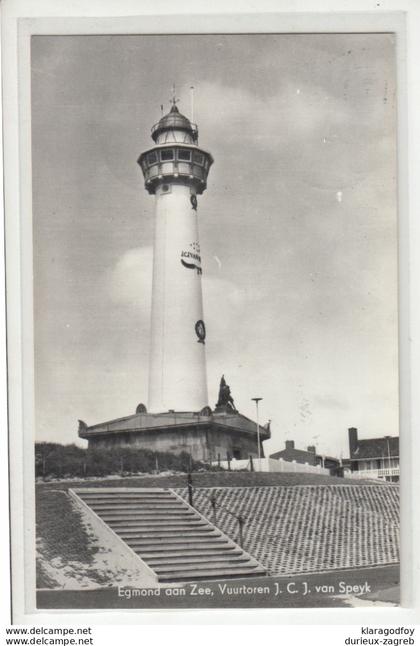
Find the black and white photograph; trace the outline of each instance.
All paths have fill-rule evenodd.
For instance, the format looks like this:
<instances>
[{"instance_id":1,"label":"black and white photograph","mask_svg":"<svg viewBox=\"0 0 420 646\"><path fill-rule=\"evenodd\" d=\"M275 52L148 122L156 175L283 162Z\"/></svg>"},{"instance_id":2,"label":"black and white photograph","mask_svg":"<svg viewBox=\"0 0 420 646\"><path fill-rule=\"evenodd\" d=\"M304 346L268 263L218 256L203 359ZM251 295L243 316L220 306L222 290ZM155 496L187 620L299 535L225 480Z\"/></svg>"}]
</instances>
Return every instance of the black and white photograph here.
<instances>
[{"instance_id":1,"label":"black and white photograph","mask_svg":"<svg viewBox=\"0 0 420 646\"><path fill-rule=\"evenodd\" d=\"M396 72L394 33L227 34L38 35L31 38L31 86L36 524L36 601L38 609L283 608L394 606L399 604L399 469Z\"/></svg>"},{"instance_id":2,"label":"black and white photograph","mask_svg":"<svg viewBox=\"0 0 420 646\"><path fill-rule=\"evenodd\" d=\"M404 18L378 9L377 16L273 14L187 15L179 7L161 16L142 11L117 16L111 6L87 17L68 4L61 19L52 4L40 18L29 7L16 22L16 37L6 32L19 8L10 0L3 19L5 187L9 500L12 623L68 625L155 623L235 622L284 624L401 622L397 636L415 638L406 626L416 564L413 543L417 519L412 493L416 450L415 425L406 417L413 394L407 350L409 307L407 168L404 145L412 145L404 122L406 69ZM75 641L81 646L94 646L90 631Z\"/></svg>"}]
</instances>

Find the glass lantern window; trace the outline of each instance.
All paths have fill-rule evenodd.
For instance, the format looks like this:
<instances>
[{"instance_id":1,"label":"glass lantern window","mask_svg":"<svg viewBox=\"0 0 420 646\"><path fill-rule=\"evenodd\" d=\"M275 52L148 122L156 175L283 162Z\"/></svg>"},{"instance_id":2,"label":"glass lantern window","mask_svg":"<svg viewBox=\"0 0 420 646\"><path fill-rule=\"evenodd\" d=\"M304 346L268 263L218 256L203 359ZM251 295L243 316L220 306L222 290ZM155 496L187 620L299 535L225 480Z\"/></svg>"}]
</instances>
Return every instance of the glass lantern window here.
<instances>
[{"instance_id":1,"label":"glass lantern window","mask_svg":"<svg viewBox=\"0 0 420 646\"><path fill-rule=\"evenodd\" d=\"M196 152L194 152L194 157L193 155L194 162L198 164L203 165L204 161L204 157L203 154Z\"/></svg>"},{"instance_id":2,"label":"glass lantern window","mask_svg":"<svg viewBox=\"0 0 420 646\"><path fill-rule=\"evenodd\" d=\"M147 155L147 159L148 165L152 165L158 162L157 156L155 152L152 152Z\"/></svg>"},{"instance_id":3,"label":"glass lantern window","mask_svg":"<svg viewBox=\"0 0 420 646\"><path fill-rule=\"evenodd\" d=\"M177 155L179 160L186 161L191 161L191 150L179 149Z\"/></svg>"},{"instance_id":4,"label":"glass lantern window","mask_svg":"<svg viewBox=\"0 0 420 646\"><path fill-rule=\"evenodd\" d=\"M160 154L162 162L163 161L169 161L174 159L174 151L171 149L164 149L166 150L161 150Z\"/></svg>"}]
</instances>

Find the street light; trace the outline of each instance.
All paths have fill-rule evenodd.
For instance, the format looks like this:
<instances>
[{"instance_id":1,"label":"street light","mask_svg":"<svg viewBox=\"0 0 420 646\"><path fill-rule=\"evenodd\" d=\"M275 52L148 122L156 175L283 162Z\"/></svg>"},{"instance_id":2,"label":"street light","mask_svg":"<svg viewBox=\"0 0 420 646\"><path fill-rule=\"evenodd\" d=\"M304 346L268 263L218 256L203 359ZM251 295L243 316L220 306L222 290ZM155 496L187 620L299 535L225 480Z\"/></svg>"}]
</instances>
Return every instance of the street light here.
<instances>
[{"instance_id":1,"label":"street light","mask_svg":"<svg viewBox=\"0 0 420 646\"><path fill-rule=\"evenodd\" d=\"M260 461L261 457L260 442L260 438L259 417L259 402L264 398L258 397L254 397L256 398L250 398L255 402L256 406L257 430L257 445L258 452L257 450L258 460L258 469L261 470L261 465Z\"/></svg>"}]
</instances>

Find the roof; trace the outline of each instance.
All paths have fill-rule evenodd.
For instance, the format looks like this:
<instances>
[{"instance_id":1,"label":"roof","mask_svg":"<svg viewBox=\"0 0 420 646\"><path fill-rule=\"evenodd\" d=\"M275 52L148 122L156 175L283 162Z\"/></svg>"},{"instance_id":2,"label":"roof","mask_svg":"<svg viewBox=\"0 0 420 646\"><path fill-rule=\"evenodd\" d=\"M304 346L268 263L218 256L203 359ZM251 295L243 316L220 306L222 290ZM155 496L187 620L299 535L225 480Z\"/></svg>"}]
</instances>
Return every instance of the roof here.
<instances>
[{"instance_id":1,"label":"roof","mask_svg":"<svg viewBox=\"0 0 420 646\"><path fill-rule=\"evenodd\" d=\"M355 450L350 450L350 459L356 460L380 458L383 457L399 457L399 437L382 437L376 438L362 440L358 440Z\"/></svg>"},{"instance_id":2,"label":"roof","mask_svg":"<svg viewBox=\"0 0 420 646\"><path fill-rule=\"evenodd\" d=\"M191 123L189 119L179 112L177 105L173 104L170 111L160 119L158 123L153 126L152 131L152 137L155 142L161 131L173 129L179 129L188 131L192 133L196 132L197 129L195 125Z\"/></svg>"},{"instance_id":3,"label":"roof","mask_svg":"<svg viewBox=\"0 0 420 646\"><path fill-rule=\"evenodd\" d=\"M257 430L256 426L256 422L248 418L244 415L240 413L214 413L211 418L213 425L219 425L224 427L228 426L239 431L256 434ZM259 429L260 434L263 439L268 439L271 435L269 428L260 424Z\"/></svg>"},{"instance_id":4,"label":"roof","mask_svg":"<svg viewBox=\"0 0 420 646\"><path fill-rule=\"evenodd\" d=\"M167 412L158 414L144 413L139 413L89 426L79 427L79 436L85 439L95 436L111 433L146 432L164 430L176 427L183 428L190 426L206 426L230 428L239 432L250 434L256 434L256 423L240 413L213 413L209 415L191 412ZM271 436L269 430L260 425L260 433L263 440Z\"/></svg>"},{"instance_id":5,"label":"roof","mask_svg":"<svg viewBox=\"0 0 420 646\"><path fill-rule=\"evenodd\" d=\"M287 461L297 460L299 463L301 460L305 463L311 463L316 464L318 460L319 456L312 452L304 450L292 448L287 448L272 454L268 457L275 459L281 458Z\"/></svg>"},{"instance_id":6,"label":"roof","mask_svg":"<svg viewBox=\"0 0 420 646\"><path fill-rule=\"evenodd\" d=\"M280 451L273 453L268 457L275 459L279 459L281 458L287 461L303 461L303 463L311 463L315 464L328 461L340 464L340 459L322 454L315 453L306 450L293 448L287 448Z\"/></svg>"}]
</instances>

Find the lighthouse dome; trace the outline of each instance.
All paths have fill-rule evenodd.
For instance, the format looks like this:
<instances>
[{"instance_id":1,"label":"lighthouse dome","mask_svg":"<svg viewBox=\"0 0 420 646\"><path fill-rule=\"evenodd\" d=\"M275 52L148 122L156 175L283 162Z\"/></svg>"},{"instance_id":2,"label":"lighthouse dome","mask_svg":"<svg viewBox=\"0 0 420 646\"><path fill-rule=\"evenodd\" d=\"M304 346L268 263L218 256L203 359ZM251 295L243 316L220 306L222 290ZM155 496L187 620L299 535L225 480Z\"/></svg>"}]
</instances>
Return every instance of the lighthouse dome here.
<instances>
[{"instance_id":1,"label":"lighthouse dome","mask_svg":"<svg viewBox=\"0 0 420 646\"><path fill-rule=\"evenodd\" d=\"M175 103L172 106L170 111L159 120L152 128L152 138L157 143L165 143L175 141L186 143L196 143L198 130L196 125L191 123L189 119L180 113Z\"/></svg>"}]
</instances>

